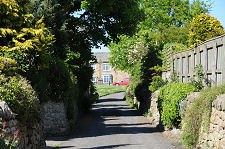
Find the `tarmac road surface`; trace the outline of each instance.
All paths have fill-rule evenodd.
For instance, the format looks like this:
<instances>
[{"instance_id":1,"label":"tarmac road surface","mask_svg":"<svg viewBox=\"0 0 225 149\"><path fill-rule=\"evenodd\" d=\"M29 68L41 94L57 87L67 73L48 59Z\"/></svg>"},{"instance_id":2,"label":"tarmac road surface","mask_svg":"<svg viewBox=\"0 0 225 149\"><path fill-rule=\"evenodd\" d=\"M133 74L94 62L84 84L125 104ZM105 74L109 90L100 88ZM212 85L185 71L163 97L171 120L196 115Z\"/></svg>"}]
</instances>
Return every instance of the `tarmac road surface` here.
<instances>
[{"instance_id":1,"label":"tarmac road surface","mask_svg":"<svg viewBox=\"0 0 225 149\"><path fill-rule=\"evenodd\" d=\"M109 148L124 149L181 149L181 147L176 144L174 144L167 139L163 137L159 131L155 128L149 125L148 121L145 117L138 115L136 111L130 108L125 101L122 100L124 93L117 93L111 95L105 96L99 99L99 102L94 106L92 111L82 117L78 126L77 130L66 137L60 137L48 138L46 142L47 146L47 149L55 148L72 149L105 149Z\"/></svg>"}]
</instances>

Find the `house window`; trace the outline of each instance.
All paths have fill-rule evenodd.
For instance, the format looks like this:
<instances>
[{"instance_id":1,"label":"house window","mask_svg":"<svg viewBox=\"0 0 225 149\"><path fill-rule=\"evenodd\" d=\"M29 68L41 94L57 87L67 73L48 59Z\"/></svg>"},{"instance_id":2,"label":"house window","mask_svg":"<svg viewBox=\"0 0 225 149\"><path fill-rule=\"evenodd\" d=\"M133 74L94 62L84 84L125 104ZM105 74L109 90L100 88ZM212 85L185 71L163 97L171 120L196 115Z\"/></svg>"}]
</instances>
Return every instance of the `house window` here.
<instances>
[{"instance_id":1,"label":"house window","mask_svg":"<svg viewBox=\"0 0 225 149\"><path fill-rule=\"evenodd\" d=\"M111 69L110 64L103 64L103 71L110 71Z\"/></svg>"},{"instance_id":2,"label":"house window","mask_svg":"<svg viewBox=\"0 0 225 149\"><path fill-rule=\"evenodd\" d=\"M92 82L95 83L96 83L96 77L92 77Z\"/></svg>"},{"instance_id":3,"label":"house window","mask_svg":"<svg viewBox=\"0 0 225 149\"><path fill-rule=\"evenodd\" d=\"M102 75L103 81L103 83L108 83L113 81L111 81L112 79L112 75L110 74L105 74L107 75Z\"/></svg>"},{"instance_id":4,"label":"house window","mask_svg":"<svg viewBox=\"0 0 225 149\"><path fill-rule=\"evenodd\" d=\"M93 64L91 65L93 70L95 71L96 69L96 64Z\"/></svg>"}]
</instances>

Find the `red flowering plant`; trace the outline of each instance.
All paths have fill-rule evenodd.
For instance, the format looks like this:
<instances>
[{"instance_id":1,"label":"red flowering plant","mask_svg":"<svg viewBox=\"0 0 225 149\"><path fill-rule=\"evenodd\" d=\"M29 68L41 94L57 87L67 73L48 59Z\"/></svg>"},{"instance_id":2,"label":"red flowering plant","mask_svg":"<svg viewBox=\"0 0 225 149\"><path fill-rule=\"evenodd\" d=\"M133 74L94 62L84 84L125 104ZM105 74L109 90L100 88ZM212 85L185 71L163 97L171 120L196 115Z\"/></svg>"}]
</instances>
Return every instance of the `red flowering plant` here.
<instances>
[{"instance_id":1,"label":"red flowering plant","mask_svg":"<svg viewBox=\"0 0 225 149\"><path fill-rule=\"evenodd\" d=\"M16 147L18 143L18 137L19 131L14 132L14 135L11 137L7 135L6 136L7 130L6 126L7 124L6 122L2 122L2 119L0 119L0 138L2 142L0 144L0 148L12 149Z\"/></svg>"}]
</instances>

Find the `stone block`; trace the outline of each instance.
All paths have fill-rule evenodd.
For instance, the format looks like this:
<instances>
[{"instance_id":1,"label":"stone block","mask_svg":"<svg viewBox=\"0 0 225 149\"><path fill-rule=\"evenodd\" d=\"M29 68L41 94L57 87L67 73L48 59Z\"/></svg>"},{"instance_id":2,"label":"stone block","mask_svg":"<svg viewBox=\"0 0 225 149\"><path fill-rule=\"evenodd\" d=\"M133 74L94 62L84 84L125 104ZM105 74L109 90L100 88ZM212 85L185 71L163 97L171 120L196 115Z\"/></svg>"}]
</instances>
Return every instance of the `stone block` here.
<instances>
[{"instance_id":1,"label":"stone block","mask_svg":"<svg viewBox=\"0 0 225 149\"><path fill-rule=\"evenodd\" d=\"M221 149L225 149L225 138L224 138L220 140L220 147Z\"/></svg>"},{"instance_id":2,"label":"stone block","mask_svg":"<svg viewBox=\"0 0 225 149\"><path fill-rule=\"evenodd\" d=\"M210 124L209 133L211 133L215 131L214 128L213 124Z\"/></svg>"},{"instance_id":3,"label":"stone block","mask_svg":"<svg viewBox=\"0 0 225 149\"><path fill-rule=\"evenodd\" d=\"M225 121L225 112L221 112L221 117L222 121Z\"/></svg>"},{"instance_id":4,"label":"stone block","mask_svg":"<svg viewBox=\"0 0 225 149\"><path fill-rule=\"evenodd\" d=\"M216 96L218 97L213 101L212 106L216 108L217 110L221 111L225 111L225 94L221 94L223 95Z\"/></svg>"},{"instance_id":5,"label":"stone block","mask_svg":"<svg viewBox=\"0 0 225 149\"><path fill-rule=\"evenodd\" d=\"M159 93L160 95L160 91L158 90L153 93L152 92L151 101L150 111L152 112L152 116L150 120L150 121L152 124L153 125L157 126L160 122L160 115L157 107L158 103L157 104Z\"/></svg>"},{"instance_id":6,"label":"stone block","mask_svg":"<svg viewBox=\"0 0 225 149\"><path fill-rule=\"evenodd\" d=\"M69 129L69 122L67 118L66 111L66 109L63 103L61 102L57 103L51 102L49 100L49 102L45 104L41 110L44 126L44 131L47 136L63 135L67 133Z\"/></svg>"},{"instance_id":7,"label":"stone block","mask_svg":"<svg viewBox=\"0 0 225 149\"><path fill-rule=\"evenodd\" d=\"M188 107L192 104L194 100L200 96L200 92L191 92L187 97L187 107Z\"/></svg>"},{"instance_id":8,"label":"stone block","mask_svg":"<svg viewBox=\"0 0 225 149\"><path fill-rule=\"evenodd\" d=\"M1 101L0 104L0 117L1 117L5 120L15 119L15 116L11 109L10 109L8 105L5 101Z\"/></svg>"},{"instance_id":9,"label":"stone block","mask_svg":"<svg viewBox=\"0 0 225 149\"><path fill-rule=\"evenodd\" d=\"M214 124L217 122L215 122L216 120L216 111L214 107L212 110L212 114L210 118L210 122Z\"/></svg>"}]
</instances>

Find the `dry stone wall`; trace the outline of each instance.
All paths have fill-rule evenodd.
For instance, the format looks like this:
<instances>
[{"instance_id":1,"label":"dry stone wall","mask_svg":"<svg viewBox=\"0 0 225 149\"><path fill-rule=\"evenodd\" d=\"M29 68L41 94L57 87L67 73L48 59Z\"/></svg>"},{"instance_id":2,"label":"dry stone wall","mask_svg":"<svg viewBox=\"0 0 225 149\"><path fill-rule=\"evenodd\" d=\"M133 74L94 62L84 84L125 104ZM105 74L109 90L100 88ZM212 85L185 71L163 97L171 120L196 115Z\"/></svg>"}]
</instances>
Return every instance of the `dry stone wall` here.
<instances>
[{"instance_id":1,"label":"dry stone wall","mask_svg":"<svg viewBox=\"0 0 225 149\"><path fill-rule=\"evenodd\" d=\"M69 126L69 122L67 118L66 111L66 109L62 101L57 103L49 101L50 102L45 103L41 110L43 122L44 124L44 132L46 136L56 136L63 135L67 134L70 128Z\"/></svg>"},{"instance_id":2,"label":"dry stone wall","mask_svg":"<svg viewBox=\"0 0 225 149\"><path fill-rule=\"evenodd\" d=\"M209 128L204 128L202 124L202 126L200 131L200 135L198 141L197 148L206 148L225 149L225 94L221 95L220 95L213 101L212 106L212 115L211 113ZM160 115L157 106L158 97L161 91L157 91L152 94L150 112L151 110L152 116L153 117L148 117L148 118L153 125L156 126L160 124ZM200 96L200 92L191 92L187 97L187 108L189 108L195 99L199 97ZM183 126L185 127L185 125L183 122ZM204 131L208 129L210 131ZM182 134L182 129L181 132Z\"/></svg>"},{"instance_id":3,"label":"dry stone wall","mask_svg":"<svg viewBox=\"0 0 225 149\"><path fill-rule=\"evenodd\" d=\"M158 98L160 93L159 89L157 92L156 90L153 94L152 92L151 102L150 111L152 115L153 116L149 117L148 118L150 122L153 126L157 126L160 125L161 121L160 120L160 114L157 107L158 103Z\"/></svg>"},{"instance_id":4,"label":"dry stone wall","mask_svg":"<svg viewBox=\"0 0 225 149\"><path fill-rule=\"evenodd\" d=\"M212 106L212 114L210 119L209 132L207 133L204 132L202 128L201 133L201 134L199 138L199 146L202 148L208 146L212 148L221 149L225 149L225 94L221 95L220 95L213 101Z\"/></svg>"},{"instance_id":5,"label":"dry stone wall","mask_svg":"<svg viewBox=\"0 0 225 149\"><path fill-rule=\"evenodd\" d=\"M19 140L17 149L44 149L46 145L45 143L45 139L43 133L43 126L41 122L37 123L29 123L29 122L25 125L16 119L15 115L11 110L7 104L3 101L4 102L0 102L0 116L2 119L2 120L6 122L6 127L7 131L6 132L6 136L14 137L13 136L16 131L19 131L18 140Z\"/></svg>"}]
</instances>

